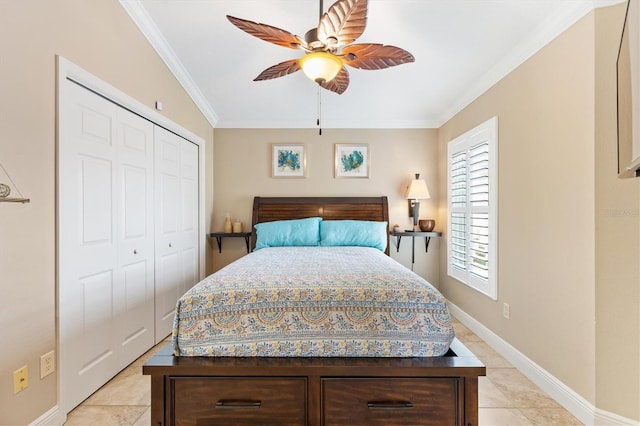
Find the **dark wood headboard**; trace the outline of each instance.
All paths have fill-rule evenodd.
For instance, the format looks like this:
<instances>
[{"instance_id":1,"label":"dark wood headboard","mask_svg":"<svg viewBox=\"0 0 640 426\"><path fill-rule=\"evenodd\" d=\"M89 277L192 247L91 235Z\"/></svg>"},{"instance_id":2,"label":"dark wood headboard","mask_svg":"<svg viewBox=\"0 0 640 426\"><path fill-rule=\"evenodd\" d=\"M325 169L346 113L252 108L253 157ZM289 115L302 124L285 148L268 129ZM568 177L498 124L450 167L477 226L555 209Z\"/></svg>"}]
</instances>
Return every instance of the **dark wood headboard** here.
<instances>
[{"instance_id":1,"label":"dark wood headboard","mask_svg":"<svg viewBox=\"0 0 640 426\"><path fill-rule=\"evenodd\" d=\"M311 217L320 217L326 220L357 220L384 221L389 222L388 201L386 196L378 197L254 197L251 231L254 230L254 224L279 220L300 219ZM254 231L251 240L251 249L255 249L256 241L256 236ZM387 246L385 253L389 256L389 242L387 237Z\"/></svg>"}]
</instances>

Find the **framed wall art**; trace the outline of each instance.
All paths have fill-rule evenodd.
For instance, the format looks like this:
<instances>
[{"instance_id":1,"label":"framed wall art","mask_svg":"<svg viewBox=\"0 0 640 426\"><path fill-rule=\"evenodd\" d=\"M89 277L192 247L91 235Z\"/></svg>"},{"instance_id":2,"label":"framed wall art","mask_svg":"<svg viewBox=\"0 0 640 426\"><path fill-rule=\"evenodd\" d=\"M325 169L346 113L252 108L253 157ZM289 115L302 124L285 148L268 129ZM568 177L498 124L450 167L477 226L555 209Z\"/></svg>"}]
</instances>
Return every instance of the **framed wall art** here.
<instances>
[{"instance_id":1,"label":"framed wall art","mask_svg":"<svg viewBox=\"0 0 640 426\"><path fill-rule=\"evenodd\" d=\"M272 144L272 178L302 178L306 177L306 159L305 144Z\"/></svg>"},{"instance_id":2,"label":"framed wall art","mask_svg":"<svg viewBox=\"0 0 640 426\"><path fill-rule=\"evenodd\" d=\"M335 144L335 178L369 178L370 172L370 150L368 144Z\"/></svg>"}]
</instances>

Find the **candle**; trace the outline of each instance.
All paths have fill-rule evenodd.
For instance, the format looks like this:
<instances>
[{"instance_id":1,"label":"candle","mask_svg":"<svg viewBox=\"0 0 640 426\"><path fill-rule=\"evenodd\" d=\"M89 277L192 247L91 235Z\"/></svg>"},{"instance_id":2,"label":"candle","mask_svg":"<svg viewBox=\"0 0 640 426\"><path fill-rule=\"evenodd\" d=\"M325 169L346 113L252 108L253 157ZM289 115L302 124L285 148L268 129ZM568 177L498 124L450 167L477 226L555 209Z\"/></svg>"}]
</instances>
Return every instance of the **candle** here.
<instances>
[{"instance_id":1,"label":"candle","mask_svg":"<svg viewBox=\"0 0 640 426\"><path fill-rule=\"evenodd\" d=\"M230 215L229 213L226 213L225 217L224 228L223 228L225 233L231 233L232 231L232 225Z\"/></svg>"},{"instance_id":2,"label":"candle","mask_svg":"<svg viewBox=\"0 0 640 426\"><path fill-rule=\"evenodd\" d=\"M242 231L242 223L239 221L235 221L233 224L233 232L236 233L241 233Z\"/></svg>"}]
</instances>

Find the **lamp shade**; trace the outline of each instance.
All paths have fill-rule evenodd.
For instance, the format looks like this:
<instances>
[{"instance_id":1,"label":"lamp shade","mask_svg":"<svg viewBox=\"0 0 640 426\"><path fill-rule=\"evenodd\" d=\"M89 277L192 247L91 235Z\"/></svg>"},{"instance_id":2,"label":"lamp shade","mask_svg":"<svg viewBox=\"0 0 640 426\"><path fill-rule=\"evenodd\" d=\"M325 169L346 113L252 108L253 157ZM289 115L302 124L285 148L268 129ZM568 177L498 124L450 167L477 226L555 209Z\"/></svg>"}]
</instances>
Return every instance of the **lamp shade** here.
<instances>
[{"instance_id":1,"label":"lamp shade","mask_svg":"<svg viewBox=\"0 0 640 426\"><path fill-rule=\"evenodd\" d=\"M409 183L405 196L408 199L412 199L416 200L421 199L430 199L430 194L425 181L419 178L419 174L416 174L414 179Z\"/></svg>"},{"instance_id":2,"label":"lamp shade","mask_svg":"<svg viewBox=\"0 0 640 426\"><path fill-rule=\"evenodd\" d=\"M305 75L314 82L319 83L331 81L336 76L343 66L341 59L335 55L325 52L319 51L321 52L311 52L300 58L299 63L300 66Z\"/></svg>"}]
</instances>

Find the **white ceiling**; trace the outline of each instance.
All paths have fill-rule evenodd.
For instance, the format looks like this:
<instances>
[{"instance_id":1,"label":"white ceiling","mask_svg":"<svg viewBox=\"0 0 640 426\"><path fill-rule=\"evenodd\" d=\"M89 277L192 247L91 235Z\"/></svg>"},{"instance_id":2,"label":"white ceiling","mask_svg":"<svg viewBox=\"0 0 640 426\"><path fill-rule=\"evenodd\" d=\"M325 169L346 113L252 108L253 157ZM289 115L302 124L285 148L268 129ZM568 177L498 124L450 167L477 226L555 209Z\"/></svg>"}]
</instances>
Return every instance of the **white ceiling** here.
<instances>
[{"instance_id":1,"label":"white ceiling","mask_svg":"<svg viewBox=\"0 0 640 426\"><path fill-rule=\"evenodd\" d=\"M383 70L369 71L349 68L351 80L349 87L341 96L322 89L321 102L322 128L437 128L530 56L595 7L611 5L623 0L369 0L367 29L356 42L381 43L400 47L414 54L415 62ZM307 30L318 25L319 0L119 0L213 126L225 128L314 128L318 112L318 88L300 72L276 79L254 82L254 78L264 69L282 61L302 56L303 52L274 45L248 35L231 24L224 16L228 15L276 26L303 37ZM334 1L326 0L325 11Z\"/></svg>"}]
</instances>

